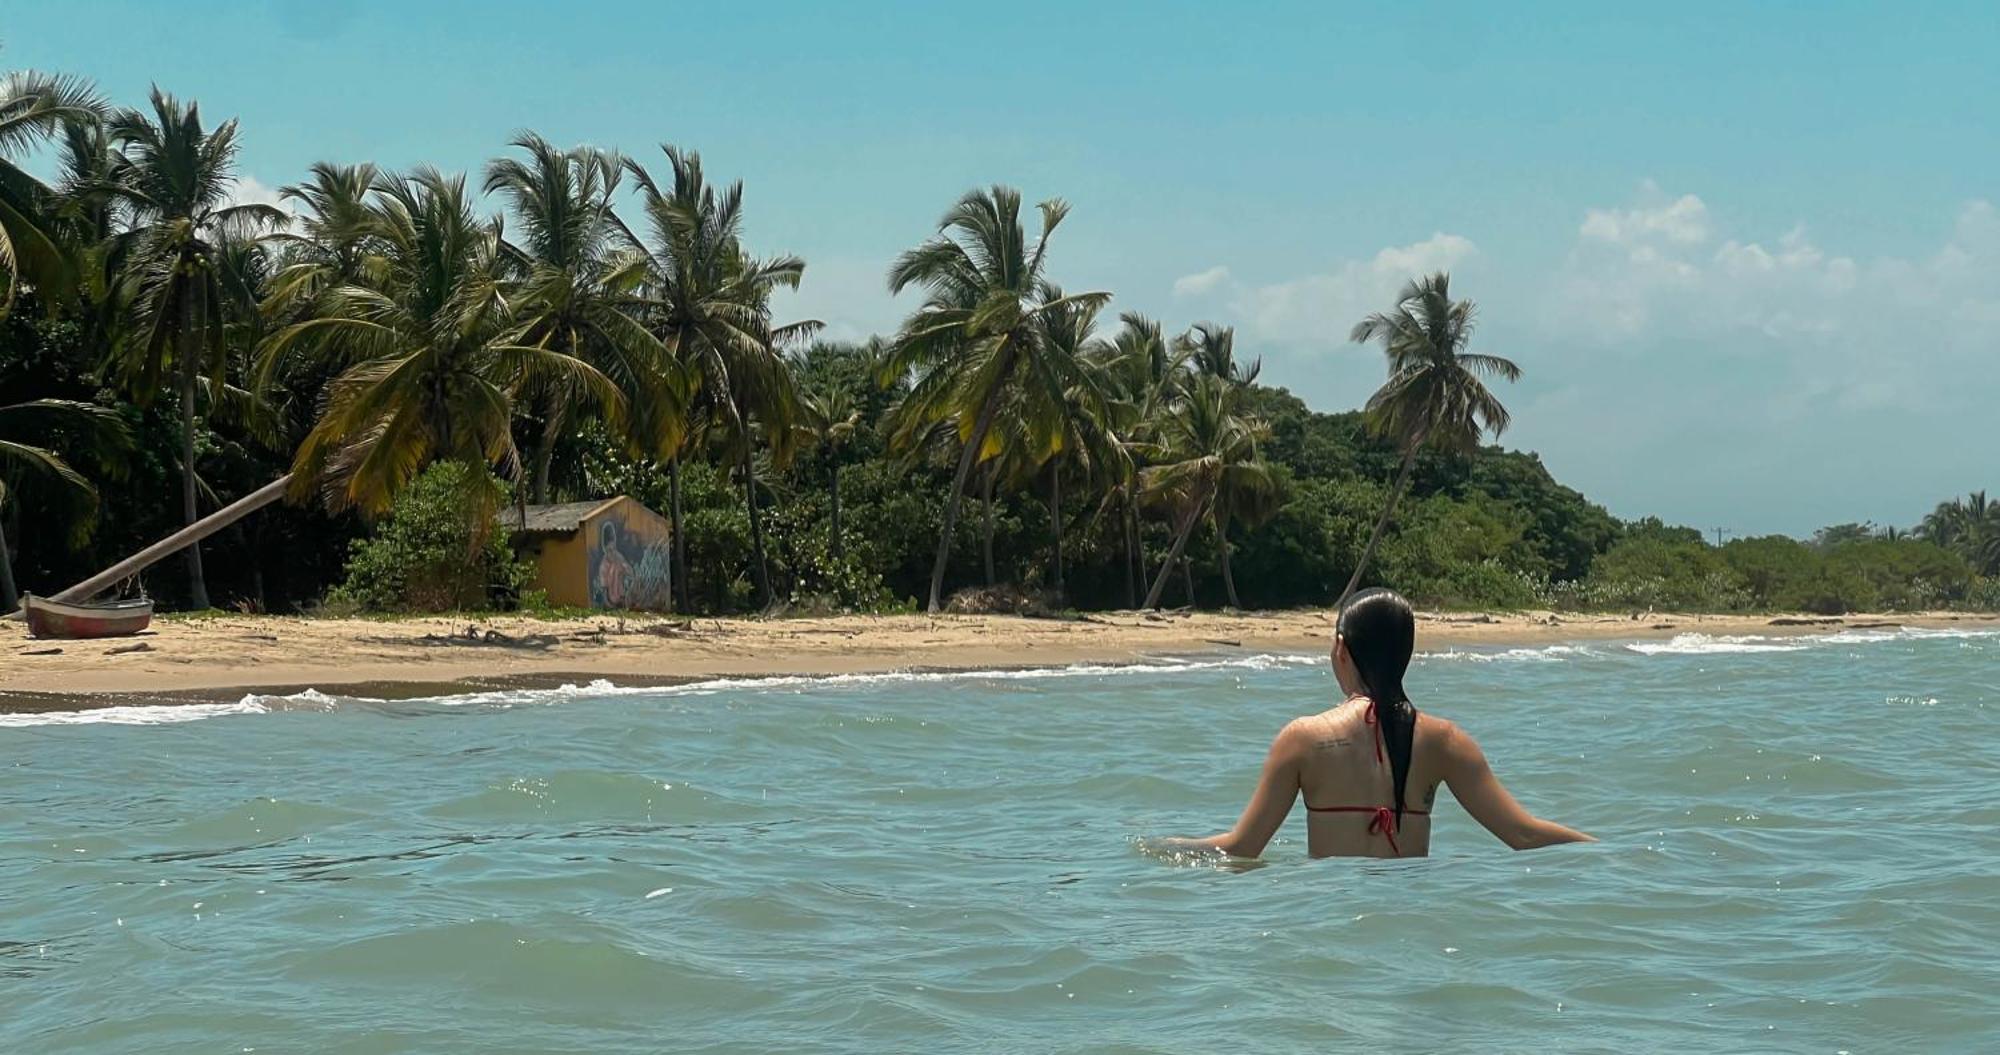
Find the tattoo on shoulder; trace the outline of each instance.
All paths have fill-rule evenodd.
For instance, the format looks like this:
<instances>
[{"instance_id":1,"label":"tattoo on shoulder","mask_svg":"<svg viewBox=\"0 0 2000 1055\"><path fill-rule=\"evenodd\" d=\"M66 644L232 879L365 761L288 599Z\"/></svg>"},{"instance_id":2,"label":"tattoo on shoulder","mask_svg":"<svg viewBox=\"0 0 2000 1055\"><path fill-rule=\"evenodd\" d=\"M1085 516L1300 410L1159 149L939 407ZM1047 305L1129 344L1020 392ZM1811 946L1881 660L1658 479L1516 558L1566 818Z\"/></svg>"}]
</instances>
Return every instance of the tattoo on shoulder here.
<instances>
[{"instance_id":1,"label":"tattoo on shoulder","mask_svg":"<svg viewBox=\"0 0 2000 1055\"><path fill-rule=\"evenodd\" d=\"M1352 742L1348 737L1331 736L1322 738L1317 741L1315 746L1319 748L1326 748L1343 747L1347 746Z\"/></svg>"}]
</instances>

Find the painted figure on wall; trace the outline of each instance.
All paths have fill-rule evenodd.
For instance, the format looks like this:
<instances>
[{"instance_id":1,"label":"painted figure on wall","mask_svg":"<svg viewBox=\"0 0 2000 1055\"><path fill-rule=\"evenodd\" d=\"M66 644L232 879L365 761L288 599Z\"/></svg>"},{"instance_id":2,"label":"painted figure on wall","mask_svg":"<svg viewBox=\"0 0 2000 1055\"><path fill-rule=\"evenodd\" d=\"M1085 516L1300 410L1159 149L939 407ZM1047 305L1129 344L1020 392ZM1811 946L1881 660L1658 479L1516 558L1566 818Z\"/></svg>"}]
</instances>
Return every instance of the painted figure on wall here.
<instances>
[{"instance_id":1,"label":"painted figure on wall","mask_svg":"<svg viewBox=\"0 0 2000 1055\"><path fill-rule=\"evenodd\" d=\"M590 599L593 607L644 610L665 610L671 606L669 549L664 538L649 539L616 514L603 519L596 527L589 555Z\"/></svg>"}]
</instances>

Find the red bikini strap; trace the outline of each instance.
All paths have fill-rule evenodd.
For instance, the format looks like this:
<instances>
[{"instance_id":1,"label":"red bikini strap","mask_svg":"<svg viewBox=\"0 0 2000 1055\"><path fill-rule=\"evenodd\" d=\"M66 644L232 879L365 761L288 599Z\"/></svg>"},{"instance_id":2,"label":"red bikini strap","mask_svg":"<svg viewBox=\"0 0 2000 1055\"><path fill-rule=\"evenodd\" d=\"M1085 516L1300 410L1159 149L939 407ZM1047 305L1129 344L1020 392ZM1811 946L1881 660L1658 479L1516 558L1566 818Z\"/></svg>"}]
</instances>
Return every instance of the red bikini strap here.
<instances>
[{"instance_id":1,"label":"red bikini strap","mask_svg":"<svg viewBox=\"0 0 2000 1055\"><path fill-rule=\"evenodd\" d=\"M1395 837L1397 825L1394 811L1387 807L1376 807L1373 812L1373 817L1367 830L1372 834L1381 834L1387 839L1393 854L1400 856L1400 850Z\"/></svg>"},{"instance_id":2,"label":"red bikini strap","mask_svg":"<svg viewBox=\"0 0 2000 1055\"><path fill-rule=\"evenodd\" d=\"M1375 749L1375 755L1378 765L1383 764L1385 760L1383 733L1379 719L1376 702L1369 698L1364 715L1365 724L1374 729Z\"/></svg>"}]
</instances>

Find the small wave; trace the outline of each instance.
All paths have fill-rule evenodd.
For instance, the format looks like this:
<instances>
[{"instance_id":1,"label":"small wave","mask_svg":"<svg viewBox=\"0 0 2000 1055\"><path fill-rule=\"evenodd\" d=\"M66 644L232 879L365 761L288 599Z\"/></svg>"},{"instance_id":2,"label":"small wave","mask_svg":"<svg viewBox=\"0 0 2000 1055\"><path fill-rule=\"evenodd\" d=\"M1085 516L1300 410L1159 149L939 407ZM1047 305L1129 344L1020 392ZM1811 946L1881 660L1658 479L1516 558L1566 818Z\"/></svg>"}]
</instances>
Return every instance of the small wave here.
<instances>
[{"instance_id":1,"label":"small wave","mask_svg":"<svg viewBox=\"0 0 2000 1055\"><path fill-rule=\"evenodd\" d=\"M162 725L235 715L269 713L269 708L259 701L247 697L235 703L136 705L107 706L74 711L56 711L13 713L0 713L0 728L63 725L115 724L126 725Z\"/></svg>"},{"instance_id":2,"label":"small wave","mask_svg":"<svg viewBox=\"0 0 2000 1055\"><path fill-rule=\"evenodd\" d=\"M167 724L233 715L299 711L332 711L350 707L376 708L412 704L430 707L505 707L547 705L574 700L621 696L683 696L742 690L754 691L957 681L1020 681L1097 676L1155 675L1197 671L1239 669L1256 671L1315 666L1325 662L1318 654L1257 654L1219 659L1159 659L1123 664L1075 664L1067 666L979 670L900 671L855 674L755 676L719 678L668 685L620 686L605 678L580 684L568 683L552 688L491 690L396 701L368 697L330 694L313 688L290 694L247 694L235 703L138 705L9 714L0 713L0 728L76 724Z\"/></svg>"},{"instance_id":3,"label":"small wave","mask_svg":"<svg viewBox=\"0 0 2000 1055\"><path fill-rule=\"evenodd\" d=\"M1776 638L1751 635L1728 635L1714 636L1698 633L1684 633L1665 641L1630 642L1624 646L1628 651L1644 655L1694 655L1711 654L1788 652L1805 651L1813 646L1807 638Z\"/></svg>"},{"instance_id":4,"label":"small wave","mask_svg":"<svg viewBox=\"0 0 2000 1055\"><path fill-rule=\"evenodd\" d=\"M1539 648L1521 647L1495 651L1461 650L1454 649L1441 652L1421 653L1415 658L1421 661L1505 662L1562 662L1575 658L1597 657L1604 654L1592 647L1576 645L1555 645Z\"/></svg>"}]
</instances>

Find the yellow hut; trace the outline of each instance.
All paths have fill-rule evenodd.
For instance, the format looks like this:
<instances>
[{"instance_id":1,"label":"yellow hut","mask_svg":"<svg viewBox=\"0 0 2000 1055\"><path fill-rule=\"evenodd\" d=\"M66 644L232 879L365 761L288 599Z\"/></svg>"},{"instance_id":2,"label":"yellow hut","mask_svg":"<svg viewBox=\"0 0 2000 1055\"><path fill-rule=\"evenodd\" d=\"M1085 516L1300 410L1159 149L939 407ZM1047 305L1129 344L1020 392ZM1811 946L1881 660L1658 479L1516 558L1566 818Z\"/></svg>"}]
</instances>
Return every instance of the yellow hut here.
<instances>
[{"instance_id":1,"label":"yellow hut","mask_svg":"<svg viewBox=\"0 0 2000 1055\"><path fill-rule=\"evenodd\" d=\"M671 607L670 525L666 519L627 495L591 501L527 506L524 511L511 507L498 514L502 527L511 532L516 550L536 564L535 587L545 592L550 602L560 606L663 611Z\"/></svg>"}]
</instances>

